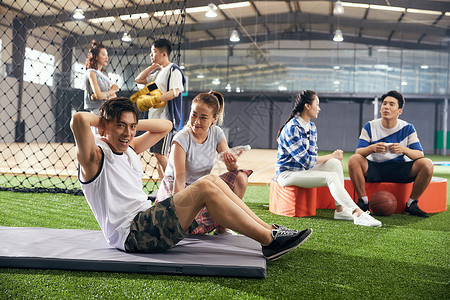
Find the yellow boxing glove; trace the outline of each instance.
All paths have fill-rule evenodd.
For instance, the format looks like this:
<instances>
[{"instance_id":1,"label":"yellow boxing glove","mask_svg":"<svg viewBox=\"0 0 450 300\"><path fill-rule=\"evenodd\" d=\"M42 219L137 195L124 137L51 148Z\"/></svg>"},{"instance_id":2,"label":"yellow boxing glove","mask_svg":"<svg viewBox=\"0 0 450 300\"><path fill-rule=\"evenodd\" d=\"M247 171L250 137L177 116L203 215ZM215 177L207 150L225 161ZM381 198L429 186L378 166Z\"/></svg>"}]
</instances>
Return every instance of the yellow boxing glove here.
<instances>
[{"instance_id":1,"label":"yellow boxing glove","mask_svg":"<svg viewBox=\"0 0 450 300\"><path fill-rule=\"evenodd\" d=\"M160 95L156 95L152 96L148 95L142 95L137 98L136 102L138 109L142 112L144 112L153 107L155 108L159 108L164 106L165 105L165 101L161 101L161 99Z\"/></svg>"},{"instance_id":2,"label":"yellow boxing glove","mask_svg":"<svg viewBox=\"0 0 450 300\"><path fill-rule=\"evenodd\" d=\"M153 95L151 94L153 91L157 91L162 94L158 89L157 85L153 82L149 83L143 88L131 96L130 99L134 104L140 96L145 95ZM157 95L156 93L155 95Z\"/></svg>"},{"instance_id":3,"label":"yellow boxing glove","mask_svg":"<svg viewBox=\"0 0 450 300\"><path fill-rule=\"evenodd\" d=\"M154 89L156 90L152 90L150 93L151 96L155 96L157 101L156 102L153 106L153 108L158 108L165 107L163 106L167 103L166 101L162 101L160 97L164 94L158 89Z\"/></svg>"},{"instance_id":4,"label":"yellow boxing glove","mask_svg":"<svg viewBox=\"0 0 450 300\"><path fill-rule=\"evenodd\" d=\"M157 96L161 97L162 93L163 94L159 89L155 89L151 91L150 90L150 95L153 96Z\"/></svg>"}]
</instances>

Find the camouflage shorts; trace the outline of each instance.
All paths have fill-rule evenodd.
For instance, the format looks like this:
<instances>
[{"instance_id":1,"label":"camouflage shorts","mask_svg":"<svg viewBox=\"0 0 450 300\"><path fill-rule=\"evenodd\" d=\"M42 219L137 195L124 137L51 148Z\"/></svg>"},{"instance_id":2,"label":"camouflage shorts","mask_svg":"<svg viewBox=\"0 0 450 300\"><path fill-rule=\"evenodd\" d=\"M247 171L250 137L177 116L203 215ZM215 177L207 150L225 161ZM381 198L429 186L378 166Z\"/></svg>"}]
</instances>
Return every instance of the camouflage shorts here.
<instances>
[{"instance_id":1,"label":"camouflage shorts","mask_svg":"<svg viewBox=\"0 0 450 300\"><path fill-rule=\"evenodd\" d=\"M164 251L172 247L188 235L198 226L196 221L194 220L187 232L182 229L175 211L175 209L172 197L171 197L159 202L145 211L139 212L131 223L130 232L125 242L125 250L128 252L132 252L151 253Z\"/></svg>"}]
</instances>

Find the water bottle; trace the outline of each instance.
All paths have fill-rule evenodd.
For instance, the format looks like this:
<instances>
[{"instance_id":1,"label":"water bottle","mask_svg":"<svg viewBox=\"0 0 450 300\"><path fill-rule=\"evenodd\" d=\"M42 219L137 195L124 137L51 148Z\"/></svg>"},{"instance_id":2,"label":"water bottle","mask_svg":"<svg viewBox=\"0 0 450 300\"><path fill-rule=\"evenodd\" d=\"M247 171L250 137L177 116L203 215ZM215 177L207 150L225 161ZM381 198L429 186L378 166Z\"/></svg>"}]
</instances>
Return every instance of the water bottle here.
<instances>
[{"instance_id":1,"label":"water bottle","mask_svg":"<svg viewBox=\"0 0 450 300\"><path fill-rule=\"evenodd\" d=\"M240 145L242 146L237 146L229 149L228 151L232 153L238 157L243 153L251 149L251 146L249 145ZM219 161L223 162L223 155L225 151L224 151L220 153L219 152L218 157Z\"/></svg>"}]
</instances>

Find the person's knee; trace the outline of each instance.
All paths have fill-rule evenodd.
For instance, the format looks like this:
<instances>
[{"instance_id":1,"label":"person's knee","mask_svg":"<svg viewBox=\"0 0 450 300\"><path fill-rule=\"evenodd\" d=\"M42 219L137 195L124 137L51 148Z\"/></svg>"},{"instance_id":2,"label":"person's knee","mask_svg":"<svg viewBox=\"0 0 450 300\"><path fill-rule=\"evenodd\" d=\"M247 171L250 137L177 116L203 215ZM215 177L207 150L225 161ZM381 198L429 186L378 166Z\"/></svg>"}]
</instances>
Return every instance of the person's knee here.
<instances>
[{"instance_id":1,"label":"person's knee","mask_svg":"<svg viewBox=\"0 0 450 300\"><path fill-rule=\"evenodd\" d=\"M431 160L427 158L422 158L415 161L414 164L418 164L419 171L424 172L424 174L429 175L427 176L432 176L434 170L434 166Z\"/></svg>"},{"instance_id":2,"label":"person's knee","mask_svg":"<svg viewBox=\"0 0 450 300\"><path fill-rule=\"evenodd\" d=\"M212 183L217 182L219 180L221 180L220 177L214 174L210 174L203 176L201 179L207 180Z\"/></svg>"},{"instance_id":3,"label":"person's knee","mask_svg":"<svg viewBox=\"0 0 450 300\"><path fill-rule=\"evenodd\" d=\"M217 180L218 177L212 174L205 176L201 178L196 182L196 186L203 196L209 196L205 198L207 198L217 192L218 187L214 184L214 180Z\"/></svg>"},{"instance_id":4,"label":"person's knee","mask_svg":"<svg viewBox=\"0 0 450 300\"><path fill-rule=\"evenodd\" d=\"M363 163L366 159L366 158L359 154L353 154L349 159L348 163L349 171L351 170L349 169L354 169L358 167L361 167Z\"/></svg>"},{"instance_id":5,"label":"person's knee","mask_svg":"<svg viewBox=\"0 0 450 300\"><path fill-rule=\"evenodd\" d=\"M248 176L243 172L238 172L237 176L236 177L235 187L237 186L241 188L246 188L248 184Z\"/></svg>"},{"instance_id":6,"label":"person's knee","mask_svg":"<svg viewBox=\"0 0 450 300\"><path fill-rule=\"evenodd\" d=\"M335 158L331 158L333 159L329 159L326 163L328 166L330 170L330 171L339 172L342 170L342 162L339 160Z\"/></svg>"}]
</instances>

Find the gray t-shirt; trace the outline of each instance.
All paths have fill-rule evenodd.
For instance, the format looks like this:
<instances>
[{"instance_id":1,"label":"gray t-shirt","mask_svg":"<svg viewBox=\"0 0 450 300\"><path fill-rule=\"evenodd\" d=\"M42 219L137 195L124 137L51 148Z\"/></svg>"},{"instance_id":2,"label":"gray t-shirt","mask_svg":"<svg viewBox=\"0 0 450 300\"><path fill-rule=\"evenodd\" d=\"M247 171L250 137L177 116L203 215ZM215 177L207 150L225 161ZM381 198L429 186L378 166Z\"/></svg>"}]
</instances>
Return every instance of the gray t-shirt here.
<instances>
[{"instance_id":1,"label":"gray t-shirt","mask_svg":"<svg viewBox=\"0 0 450 300\"><path fill-rule=\"evenodd\" d=\"M202 176L209 175L214 165L216 149L224 137L224 132L219 126L212 126L209 130L207 139L204 143L198 144L194 139L191 129L187 127L178 132L175 136L173 141L178 143L183 148L186 153L186 184L190 185ZM174 173L173 160L170 158L165 171L165 176L169 176L174 177Z\"/></svg>"},{"instance_id":2,"label":"gray t-shirt","mask_svg":"<svg viewBox=\"0 0 450 300\"><path fill-rule=\"evenodd\" d=\"M88 69L85 74L84 83L84 90L85 88L84 97L84 108L90 111L98 110L98 109L105 100L91 100L91 97L94 93L89 82L89 72L94 71L97 77L97 82L99 86L101 92L105 92L109 90L112 84L111 80L107 77L105 73L98 70L92 69Z\"/></svg>"}]
</instances>

